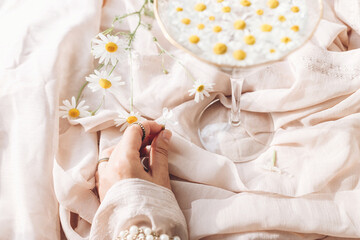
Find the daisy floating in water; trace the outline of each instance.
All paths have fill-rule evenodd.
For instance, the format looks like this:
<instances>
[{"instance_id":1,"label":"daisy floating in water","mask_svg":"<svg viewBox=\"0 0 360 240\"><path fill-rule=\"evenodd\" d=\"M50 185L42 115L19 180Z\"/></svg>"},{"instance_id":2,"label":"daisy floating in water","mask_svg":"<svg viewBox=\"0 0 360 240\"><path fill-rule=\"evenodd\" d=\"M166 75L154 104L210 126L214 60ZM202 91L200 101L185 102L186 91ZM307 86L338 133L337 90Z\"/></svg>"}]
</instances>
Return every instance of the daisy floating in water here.
<instances>
[{"instance_id":1,"label":"daisy floating in water","mask_svg":"<svg viewBox=\"0 0 360 240\"><path fill-rule=\"evenodd\" d=\"M100 34L98 35L100 39L95 39L92 41L96 44L92 47L92 51L94 55L95 59L100 58L98 63L104 63L106 66L110 61L113 66L115 66L118 61L122 58L125 52L125 49L127 46L125 41L121 39L117 36L108 35L104 36L102 33L98 33Z\"/></svg>"},{"instance_id":2,"label":"daisy floating in water","mask_svg":"<svg viewBox=\"0 0 360 240\"><path fill-rule=\"evenodd\" d=\"M60 117L64 118L68 118L68 120L72 120L76 119L80 117L86 117L91 115L89 111L86 110L90 107L88 106L84 106L85 102L85 100L81 101L78 105L76 105L76 101L74 95L71 100L71 104L69 100L64 100L63 102L64 106L60 106Z\"/></svg>"},{"instance_id":3,"label":"daisy floating in water","mask_svg":"<svg viewBox=\"0 0 360 240\"><path fill-rule=\"evenodd\" d=\"M198 102L203 100L204 98L204 94L207 98L208 97L210 96L209 91L212 91L213 89L213 85L216 85L213 83L206 83L205 81L201 80L196 80L193 86L194 87L187 92L191 93L188 95L191 96L195 94L195 102Z\"/></svg>"},{"instance_id":4,"label":"daisy floating in water","mask_svg":"<svg viewBox=\"0 0 360 240\"><path fill-rule=\"evenodd\" d=\"M114 120L116 125L116 127L121 126L120 131L121 131L125 130L128 126L134 123L141 121L141 117L139 113L137 112L131 112L129 113L121 113L119 114L117 119Z\"/></svg>"},{"instance_id":5,"label":"daisy floating in water","mask_svg":"<svg viewBox=\"0 0 360 240\"><path fill-rule=\"evenodd\" d=\"M101 90L104 96L105 95L107 91L113 94L114 95L118 95L119 91L118 87L125 84L125 83L121 81L121 76L114 77L109 75L106 71L98 72L100 71L95 70L94 73L96 74L92 74L88 77L86 77L86 81L90 82L89 83L88 87L94 92Z\"/></svg>"}]
</instances>

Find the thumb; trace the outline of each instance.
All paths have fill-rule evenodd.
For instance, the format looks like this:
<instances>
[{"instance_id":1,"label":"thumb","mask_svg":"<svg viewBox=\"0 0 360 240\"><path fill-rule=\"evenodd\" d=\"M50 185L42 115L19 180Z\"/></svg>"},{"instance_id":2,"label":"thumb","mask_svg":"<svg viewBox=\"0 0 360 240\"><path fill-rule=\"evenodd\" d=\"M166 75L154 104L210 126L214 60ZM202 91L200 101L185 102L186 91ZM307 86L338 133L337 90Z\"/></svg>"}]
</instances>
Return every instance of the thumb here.
<instances>
[{"instance_id":1,"label":"thumb","mask_svg":"<svg viewBox=\"0 0 360 240\"><path fill-rule=\"evenodd\" d=\"M169 142L171 138L172 134L171 131L167 130L163 130L153 141L151 146L150 159L150 163L151 173L153 178L157 184L170 188L169 176L168 165L168 154Z\"/></svg>"}]
</instances>

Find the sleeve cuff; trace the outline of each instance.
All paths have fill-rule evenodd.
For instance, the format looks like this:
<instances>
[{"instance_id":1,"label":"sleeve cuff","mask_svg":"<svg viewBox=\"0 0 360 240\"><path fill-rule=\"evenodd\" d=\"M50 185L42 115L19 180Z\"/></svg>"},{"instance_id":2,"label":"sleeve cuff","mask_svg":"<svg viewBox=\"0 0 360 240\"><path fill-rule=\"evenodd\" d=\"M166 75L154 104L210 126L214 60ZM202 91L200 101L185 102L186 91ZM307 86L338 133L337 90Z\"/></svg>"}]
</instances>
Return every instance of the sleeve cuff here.
<instances>
[{"instance_id":1,"label":"sleeve cuff","mask_svg":"<svg viewBox=\"0 0 360 240\"><path fill-rule=\"evenodd\" d=\"M125 179L117 183L109 189L94 218L89 239L115 239L120 233L120 231L128 228L133 225L148 227L160 234L176 235L183 239L187 239L187 231L186 222L172 191L166 188L142 179Z\"/></svg>"}]
</instances>

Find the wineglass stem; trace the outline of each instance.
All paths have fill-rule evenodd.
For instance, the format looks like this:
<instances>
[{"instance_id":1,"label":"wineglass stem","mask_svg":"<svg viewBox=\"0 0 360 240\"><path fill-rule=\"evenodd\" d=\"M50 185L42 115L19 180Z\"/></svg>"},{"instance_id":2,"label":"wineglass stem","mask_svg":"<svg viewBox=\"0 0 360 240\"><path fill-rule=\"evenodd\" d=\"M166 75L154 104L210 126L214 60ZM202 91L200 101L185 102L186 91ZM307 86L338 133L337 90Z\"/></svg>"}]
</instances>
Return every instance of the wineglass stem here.
<instances>
[{"instance_id":1,"label":"wineglass stem","mask_svg":"<svg viewBox=\"0 0 360 240\"><path fill-rule=\"evenodd\" d=\"M230 118L230 122L233 127L238 127L241 123L241 113L240 102L242 91L243 84L244 82L244 78L240 77L238 78L234 78L233 75L230 79L231 83L232 96L231 97L232 101Z\"/></svg>"}]
</instances>

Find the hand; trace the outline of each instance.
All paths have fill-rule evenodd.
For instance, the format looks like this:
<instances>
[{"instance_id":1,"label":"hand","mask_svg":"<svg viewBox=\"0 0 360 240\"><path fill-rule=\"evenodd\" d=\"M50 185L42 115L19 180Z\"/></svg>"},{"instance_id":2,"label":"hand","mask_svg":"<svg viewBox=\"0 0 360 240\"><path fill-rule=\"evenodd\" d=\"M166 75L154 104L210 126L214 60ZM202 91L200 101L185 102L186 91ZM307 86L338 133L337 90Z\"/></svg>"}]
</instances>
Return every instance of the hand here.
<instances>
[{"instance_id":1,"label":"hand","mask_svg":"<svg viewBox=\"0 0 360 240\"><path fill-rule=\"evenodd\" d=\"M169 141L172 135L169 130L163 130L162 126L153 121L145 121L141 124L145 127L145 138L142 142L142 137L143 133L141 127L137 124L133 124L126 129L120 142L114 147L107 149L102 153L102 157L109 157L109 161L100 163L96 175L96 184L101 202L103 200L107 191L117 182L124 179L133 178L138 178L149 181L164 187L171 189L168 168L168 151ZM140 161L141 157L145 156L149 156L149 160L148 164L149 172L145 171ZM146 148L151 144L151 149Z\"/></svg>"}]
</instances>

